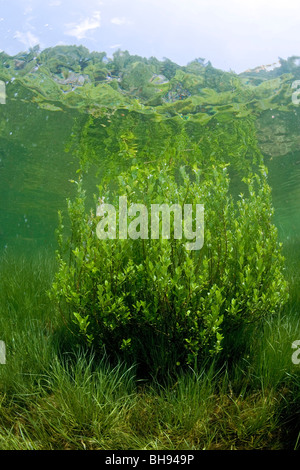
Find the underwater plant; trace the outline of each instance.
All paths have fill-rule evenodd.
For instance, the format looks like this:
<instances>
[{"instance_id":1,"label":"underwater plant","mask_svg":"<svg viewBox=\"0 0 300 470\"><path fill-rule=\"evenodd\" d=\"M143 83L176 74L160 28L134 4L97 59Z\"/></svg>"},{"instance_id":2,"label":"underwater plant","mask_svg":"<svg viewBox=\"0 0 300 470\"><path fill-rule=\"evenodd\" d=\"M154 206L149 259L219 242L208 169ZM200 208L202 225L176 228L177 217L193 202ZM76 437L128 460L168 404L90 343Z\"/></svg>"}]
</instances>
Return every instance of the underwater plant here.
<instances>
[{"instance_id":1,"label":"underwater plant","mask_svg":"<svg viewBox=\"0 0 300 470\"><path fill-rule=\"evenodd\" d=\"M267 181L267 170L262 164L256 173L249 171L243 182L245 193L235 199L230 191L229 165L217 159L217 151L208 159L203 160L200 146L187 154L176 141L176 147L167 149L164 155L153 161L141 161L131 133L131 140L123 136L123 145L116 159L116 165L122 154L123 170L117 176L110 173L102 178L95 201L95 207L104 201L117 208L120 196L126 197L128 204L143 204L146 208L154 204L205 205L204 244L200 250L186 250L186 240L174 238L175 216L170 216L170 236L152 239L148 231L151 225L150 217L146 231L141 225L140 213L131 214L128 219L134 226L135 236L107 237L97 238L97 225L105 226L105 211L87 210L83 171L79 170L76 199L68 201L68 215L70 223L70 234L66 233L61 212L58 233L59 249L57 253L59 268L52 286L51 296L64 316L67 324L77 339L82 339L97 351L105 350L112 357L119 355L127 360L137 362L145 373L162 374L179 366L194 364L206 357L218 354L221 350L225 332L257 320L268 314L276 313L287 298L287 286L283 272L283 258L275 227L272 222L271 191Z\"/></svg>"}]
</instances>

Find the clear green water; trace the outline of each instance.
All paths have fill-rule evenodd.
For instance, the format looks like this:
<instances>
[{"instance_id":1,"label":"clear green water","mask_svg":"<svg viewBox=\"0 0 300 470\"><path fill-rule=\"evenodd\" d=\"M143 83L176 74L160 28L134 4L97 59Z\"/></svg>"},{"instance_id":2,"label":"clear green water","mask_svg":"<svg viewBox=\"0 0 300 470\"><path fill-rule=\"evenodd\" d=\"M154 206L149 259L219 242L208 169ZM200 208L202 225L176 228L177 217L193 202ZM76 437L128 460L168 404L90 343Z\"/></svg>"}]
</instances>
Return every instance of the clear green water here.
<instances>
[{"instance_id":1,"label":"clear green water","mask_svg":"<svg viewBox=\"0 0 300 470\"><path fill-rule=\"evenodd\" d=\"M56 244L55 231L57 224L57 211L66 207L66 198L72 195L73 187L68 180L74 178L78 164L70 153L66 153L65 148L73 128L76 110L63 112L40 109L35 103L22 103L12 100L0 106L0 130L1 134L0 147L0 251L9 247L24 251L47 247L54 250ZM300 152L266 160L269 170L269 179L273 192L273 203L275 207L275 222L279 229L280 237L283 241L297 239L300 229Z\"/></svg>"},{"instance_id":2,"label":"clear green water","mask_svg":"<svg viewBox=\"0 0 300 470\"><path fill-rule=\"evenodd\" d=\"M18 103L9 103L0 107L1 121L5 123L5 128L2 132L0 146L0 249L19 247L24 251L46 246L52 247L55 243L54 231L57 225L57 209L65 207L65 199L71 195L72 186L67 180L73 177L77 167L70 154L66 153L64 149L71 132L74 118L73 113L50 112L38 108L35 104L18 106Z\"/></svg>"},{"instance_id":3,"label":"clear green water","mask_svg":"<svg viewBox=\"0 0 300 470\"><path fill-rule=\"evenodd\" d=\"M279 229L279 233L284 238L292 239L298 237L300 232L300 152L296 152L280 157L276 157L268 162L269 172L269 182L272 188L273 196L273 204L275 208L275 222Z\"/></svg>"}]
</instances>

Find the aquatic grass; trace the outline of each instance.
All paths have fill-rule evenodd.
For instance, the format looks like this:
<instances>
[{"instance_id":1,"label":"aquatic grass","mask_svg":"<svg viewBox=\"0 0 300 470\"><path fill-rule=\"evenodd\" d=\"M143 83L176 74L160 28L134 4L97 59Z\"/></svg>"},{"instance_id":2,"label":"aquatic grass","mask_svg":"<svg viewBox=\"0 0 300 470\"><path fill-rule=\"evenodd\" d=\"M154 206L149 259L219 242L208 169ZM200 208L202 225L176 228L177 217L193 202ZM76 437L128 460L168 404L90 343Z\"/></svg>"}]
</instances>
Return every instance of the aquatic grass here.
<instances>
[{"instance_id":1,"label":"aquatic grass","mask_svg":"<svg viewBox=\"0 0 300 470\"><path fill-rule=\"evenodd\" d=\"M7 448L3 438L6 434L10 448L21 448L64 449L110 449L114 450L141 449L191 450L204 449L247 449L278 448L282 446L280 438L280 420L279 395L260 391L236 394L231 391L229 375L221 372L212 383L207 375L184 374L178 377L175 383L162 387L157 383L137 389L128 381L119 386L125 377L123 372L115 382L116 387L112 386L108 380L100 383L98 372L84 369L85 359L81 358L75 370L67 372L60 361L56 361L47 377L48 384L47 393L27 397L27 401L20 403L15 398L11 400L1 418L0 447ZM108 372L102 369L100 376L108 378L118 374L118 369L112 369Z\"/></svg>"},{"instance_id":2,"label":"aquatic grass","mask_svg":"<svg viewBox=\"0 0 300 470\"><path fill-rule=\"evenodd\" d=\"M185 441L192 447L211 449L261 448L272 445L265 432L277 431L278 420L276 399L271 394L267 395L261 390L254 392L245 388L242 381L239 389L234 392L232 388L231 377L227 369L218 370L213 366L207 371L203 370L200 374L191 374L180 377L174 389L165 391L163 398L170 414L165 416L168 429L176 430L178 436L184 436Z\"/></svg>"},{"instance_id":3,"label":"aquatic grass","mask_svg":"<svg viewBox=\"0 0 300 470\"><path fill-rule=\"evenodd\" d=\"M299 448L299 426L300 380L299 367L291 363L291 342L299 337L299 305L295 299L282 311L265 319L256 329L237 332L232 337L234 343L220 359L201 364L201 368L190 368L165 376L163 381L157 376L141 381L137 380L135 366L112 361L106 356L94 356L92 351L72 344L72 338L63 342L64 323L52 307L47 291L55 270L53 259L38 254L27 262L26 257L17 257L12 255L3 257L0 269L0 310L1 338L7 342L7 365L0 365L0 449L36 450L75 449L132 450L265 449ZM154 350L153 359L158 354Z\"/></svg>"},{"instance_id":4,"label":"aquatic grass","mask_svg":"<svg viewBox=\"0 0 300 470\"><path fill-rule=\"evenodd\" d=\"M16 449L30 448L29 444L34 443L33 448L58 449L105 448L105 444L110 440L115 443L116 437L128 434L125 417L135 400L135 386L133 368L127 369L120 363L113 367L104 359L95 367L92 357L88 358L85 353L80 353L75 357L69 358L67 363L57 356L49 366L48 371L44 376L43 386L39 393L15 394L11 397L3 396L3 401L7 403L1 412L0 448L6 448L3 440L9 441L11 448Z\"/></svg>"},{"instance_id":5,"label":"aquatic grass","mask_svg":"<svg viewBox=\"0 0 300 470\"><path fill-rule=\"evenodd\" d=\"M27 410L24 414L34 434L38 433L42 441L49 440L48 446L52 448L61 448L62 444L67 448L81 448L80 442L84 439L87 447L89 441L96 443L109 438L111 431L122 427L123 416L132 405L134 386L132 370L125 370L121 363L113 368L103 361L99 365L95 371L91 370L94 368L92 360L81 354L66 367L58 358L51 365L47 378L48 394L36 400L33 410Z\"/></svg>"},{"instance_id":6,"label":"aquatic grass","mask_svg":"<svg viewBox=\"0 0 300 470\"><path fill-rule=\"evenodd\" d=\"M130 411L129 416L130 428L138 436L148 440L147 449L199 450L204 449L249 449L280 448L280 415L278 406L280 399L273 392L267 393L261 390L256 392L241 390L239 394L233 393L230 382L230 378L226 370L217 370L213 367L208 370L196 373L192 371L188 374L180 374L174 382L174 376L168 386L162 387L160 383L155 383L143 390L139 395L135 405Z\"/></svg>"},{"instance_id":7,"label":"aquatic grass","mask_svg":"<svg viewBox=\"0 0 300 470\"><path fill-rule=\"evenodd\" d=\"M204 367L199 371L195 371L191 367L188 374L183 372L176 377L176 381L170 381L166 387L162 387L158 382L154 386L153 393L158 392L159 402L167 403L166 413L160 414L165 421L169 423L168 426L180 429L183 433L187 432L200 422L204 426L210 409L212 406L212 400L215 393L217 374L213 363L208 369Z\"/></svg>"},{"instance_id":8,"label":"aquatic grass","mask_svg":"<svg viewBox=\"0 0 300 470\"><path fill-rule=\"evenodd\" d=\"M126 399L134 393L135 389L133 368L125 369L122 364L118 364L114 367L110 366L106 360L101 360L97 367L93 372L93 357L87 359L84 355L78 355L71 364L66 365L57 360L51 365L48 382L50 388L56 399L56 407L58 402L67 417L66 422L75 424L80 427L90 427L92 423L97 423L100 432L112 426L112 423L120 410L125 408Z\"/></svg>"},{"instance_id":9,"label":"aquatic grass","mask_svg":"<svg viewBox=\"0 0 300 470\"><path fill-rule=\"evenodd\" d=\"M292 344L295 340L300 338L300 318L292 312L289 314L282 312L278 316L266 320L257 333L252 342L252 346L249 360L252 371L251 376L256 382L259 381L264 389L278 389L278 387L284 385L289 379L289 375L298 371L299 367L292 362L292 355L294 351L292 348Z\"/></svg>"},{"instance_id":10,"label":"aquatic grass","mask_svg":"<svg viewBox=\"0 0 300 470\"><path fill-rule=\"evenodd\" d=\"M29 258L25 256L16 257L13 253L6 253L1 256L0 267L0 322L1 340L5 341L6 347L6 364L0 367L0 389L10 389L19 392L31 384L36 387L33 378L51 363L53 354L51 343L52 332L60 320L56 316L47 294L55 269L53 258L41 253Z\"/></svg>"}]
</instances>

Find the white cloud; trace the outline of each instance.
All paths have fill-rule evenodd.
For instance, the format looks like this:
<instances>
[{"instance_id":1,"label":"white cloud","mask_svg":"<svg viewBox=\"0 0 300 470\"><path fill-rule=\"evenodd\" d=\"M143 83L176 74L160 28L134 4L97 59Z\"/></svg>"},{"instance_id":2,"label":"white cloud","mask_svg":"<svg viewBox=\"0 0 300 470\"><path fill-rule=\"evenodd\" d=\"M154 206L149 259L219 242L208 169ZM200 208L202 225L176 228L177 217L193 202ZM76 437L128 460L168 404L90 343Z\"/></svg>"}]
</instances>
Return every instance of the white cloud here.
<instances>
[{"instance_id":1,"label":"white cloud","mask_svg":"<svg viewBox=\"0 0 300 470\"><path fill-rule=\"evenodd\" d=\"M132 22L125 17L115 17L111 19L111 23L115 24L116 25L132 24Z\"/></svg>"},{"instance_id":2,"label":"white cloud","mask_svg":"<svg viewBox=\"0 0 300 470\"><path fill-rule=\"evenodd\" d=\"M26 15L29 13L30 13L34 10L33 9L31 5L27 5L29 6L26 6L24 11L23 14Z\"/></svg>"},{"instance_id":3,"label":"white cloud","mask_svg":"<svg viewBox=\"0 0 300 470\"><path fill-rule=\"evenodd\" d=\"M29 31L25 32L16 31L15 36L14 34L14 39L17 39L28 48L33 47L38 44L40 42L37 36L36 36Z\"/></svg>"},{"instance_id":4,"label":"white cloud","mask_svg":"<svg viewBox=\"0 0 300 470\"><path fill-rule=\"evenodd\" d=\"M61 4L61 0L55 0L51 1L48 5L51 7L54 6L60 6Z\"/></svg>"},{"instance_id":5,"label":"white cloud","mask_svg":"<svg viewBox=\"0 0 300 470\"><path fill-rule=\"evenodd\" d=\"M86 33L89 31L100 27L101 23L100 12L94 12L93 16L91 18L87 18L77 24L74 23L65 25L67 27L67 31L64 33L67 35L73 36L77 38L77 39L81 39L86 38Z\"/></svg>"},{"instance_id":6,"label":"white cloud","mask_svg":"<svg viewBox=\"0 0 300 470\"><path fill-rule=\"evenodd\" d=\"M111 50L112 49L119 48L121 47L121 44L117 44L109 46Z\"/></svg>"}]
</instances>

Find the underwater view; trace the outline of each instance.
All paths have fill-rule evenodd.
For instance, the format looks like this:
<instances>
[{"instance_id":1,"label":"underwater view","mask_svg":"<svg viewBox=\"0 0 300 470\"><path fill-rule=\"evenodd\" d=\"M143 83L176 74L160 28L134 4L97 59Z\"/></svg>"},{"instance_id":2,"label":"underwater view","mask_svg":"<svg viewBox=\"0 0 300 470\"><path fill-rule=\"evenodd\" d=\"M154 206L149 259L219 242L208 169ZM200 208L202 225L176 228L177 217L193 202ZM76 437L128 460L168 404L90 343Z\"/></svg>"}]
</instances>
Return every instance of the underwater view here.
<instances>
[{"instance_id":1,"label":"underwater view","mask_svg":"<svg viewBox=\"0 0 300 470\"><path fill-rule=\"evenodd\" d=\"M294 18L300 7L294 2L256 2L250 11L229 0L227 17L220 1L179 2L91 1L89 6L77 1L18 1L1 6L0 15L0 378L0 450L25 450L180 451L221 450L300 450L300 54L300 44L293 42ZM258 32L258 44L242 50L246 22ZM283 34L277 22L286 15L292 20L286 50L280 42ZM237 29L231 32L232 12L236 12ZM264 22L260 18L273 4L274 10ZM261 40L264 24L269 35L263 47ZM216 26L212 32L204 25L205 18Z\"/></svg>"}]
</instances>

